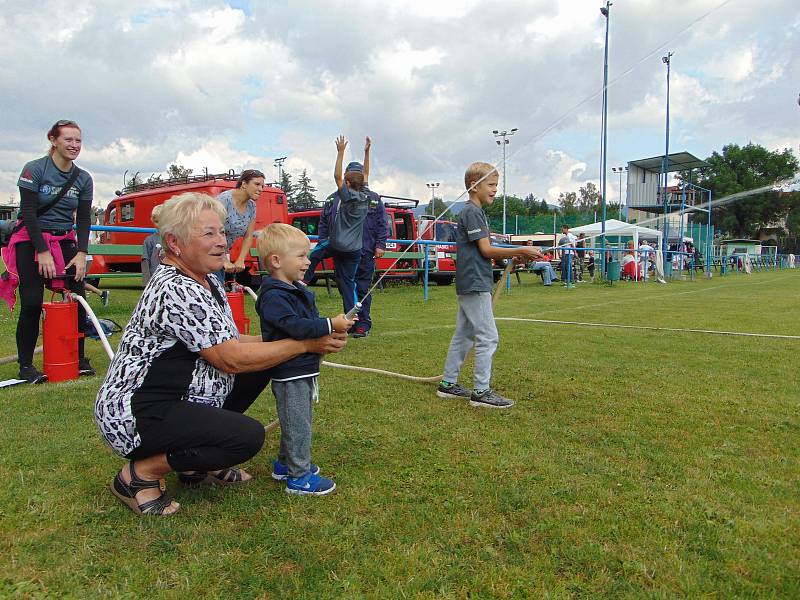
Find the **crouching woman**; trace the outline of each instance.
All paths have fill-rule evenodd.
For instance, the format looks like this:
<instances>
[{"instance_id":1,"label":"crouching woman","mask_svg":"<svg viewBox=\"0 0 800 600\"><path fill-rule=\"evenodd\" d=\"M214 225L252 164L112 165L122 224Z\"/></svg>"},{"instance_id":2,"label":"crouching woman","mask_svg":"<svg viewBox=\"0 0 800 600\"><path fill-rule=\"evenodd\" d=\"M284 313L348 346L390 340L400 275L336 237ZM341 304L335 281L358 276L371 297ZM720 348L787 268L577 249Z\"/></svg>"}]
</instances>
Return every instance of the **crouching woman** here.
<instances>
[{"instance_id":1,"label":"crouching woman","mask_svg":"<svg viewBox=\"0 0 800 600\"><path fill-rule=\"evenodd\" d=\"M175 470L184 483L242 484L252 477L234 466L255 456L264 442L264 426L243 413L252 404L269 381L267 369L307 352L322 354L339 351L346 343L342 336L330 335L315 340L263 342L260 336L243 336L237 332L223 287L213 273L223 267L227 242L223 225L225 210L217 200L202 194L186 193L166 201L160 215L159 226L165 258L144 291L132 315L97 397L94 416L102 436L115 452L129 460L112 482L110 491L137 514L169 515L178 511L179 504L165 497L163 476Z\"/></svg>"}]
</instances>

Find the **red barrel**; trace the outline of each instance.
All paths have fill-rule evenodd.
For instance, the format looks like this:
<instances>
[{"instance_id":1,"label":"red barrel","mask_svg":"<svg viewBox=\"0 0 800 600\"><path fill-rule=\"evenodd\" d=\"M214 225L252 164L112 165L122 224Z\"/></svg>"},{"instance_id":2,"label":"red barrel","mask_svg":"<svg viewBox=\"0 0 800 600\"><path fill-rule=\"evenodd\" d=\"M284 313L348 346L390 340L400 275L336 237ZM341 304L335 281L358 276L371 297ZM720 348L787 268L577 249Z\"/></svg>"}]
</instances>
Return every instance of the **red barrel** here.
<instances>
[{"instance_id":1,"label":"red barrel","mask_svg":"<svg viewBox=\"0 0 800 600\"><path fill-rule=\"evenodd\" d=\"M64 381L79 378L79 364L78 341L81 336L77 329L78 319L78 304L67 297L64 301L44 303L42 307L43 311L42 321L43 341L43 369L50 382Z\"/></svg>"},{"instance_id":2,"label":"red barrel","mask_svg":"<svg viewBox=\"0 0 800 600\"><path fill-rule=\"evenodd\" d=\"M249 334L250 319L245 316L244 301L244 293L241 291L232 291L226 293L229 305L230 305L234 321L239 332L244 335Z\"/></svg>"}]
</instances>

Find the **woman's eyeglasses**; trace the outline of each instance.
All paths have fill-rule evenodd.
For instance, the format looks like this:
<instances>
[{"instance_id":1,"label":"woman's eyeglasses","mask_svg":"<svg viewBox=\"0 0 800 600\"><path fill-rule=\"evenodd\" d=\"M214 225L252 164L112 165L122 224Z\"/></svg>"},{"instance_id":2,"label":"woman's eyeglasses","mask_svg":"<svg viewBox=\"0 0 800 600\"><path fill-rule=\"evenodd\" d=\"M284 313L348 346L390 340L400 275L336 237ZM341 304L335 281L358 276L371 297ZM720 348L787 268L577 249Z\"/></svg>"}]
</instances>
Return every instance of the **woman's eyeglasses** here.
<instances>
[{"instance_id":1,"label":"woman's eyeglasses","mask_svg":"<svg viewBox=\"0 0 800 600\"><path fill-rule=\"evenodd\" d=\"M63 120L58 120L55 124L56 127L68 126L69 125L77 126L77 123L71 120L65 119L61 119Z\"/></svg>"}]
</instances>

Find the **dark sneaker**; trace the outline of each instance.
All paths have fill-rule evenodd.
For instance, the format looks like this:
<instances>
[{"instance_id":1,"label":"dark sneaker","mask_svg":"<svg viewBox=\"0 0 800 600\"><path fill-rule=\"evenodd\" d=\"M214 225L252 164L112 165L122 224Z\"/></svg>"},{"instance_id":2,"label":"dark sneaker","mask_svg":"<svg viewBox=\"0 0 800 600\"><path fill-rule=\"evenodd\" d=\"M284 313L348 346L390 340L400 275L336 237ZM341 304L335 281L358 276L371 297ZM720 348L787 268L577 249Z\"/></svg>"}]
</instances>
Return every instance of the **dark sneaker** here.
<instances>
[{"instance_id":1,"label":"dark sneaker","mask_svg":"<svg viewBox=\"0 0 800 600\"><path fill-rule=\"evenodd\" d=\"M472 392L464 388L457 383L447 385L443 382L438 385L436 393L439 398L467 399L471 398Z\"/></svg>"},{"instance_id":2,"label":"dark sneaker","mask_svg":"<svg viewBox=\"0 0 800 600\"><path fill-rule=\"evenodd\" d=\"M273 470L271 475L273 479L281 481L287 480L289 476L288 467L277 460L273 460ZM320 467L312 462L310 465L310 470L311 474L316 475L320 473Z\"/></svg>"},{"instance_id":3,"label":"dark sneaker","mask_svg":"<svg viewBox=\"0 0 800 600\"><path fill-rule=\"evenodd\" d=\"M504 409L512 407L515 402L503 397L490 388L479 394L472 392L470 403L471 406L497 409Z\"/></svg>"},{"instance_id":4,"label":"dark sneaker","mask_svg":"<svg viewBox=\"0 0 800 600\"><path fill-rule=\"evenodd\" d=\"M369 334L369 330L362 326L357 326L352 330L351 336L355 338L361 338L365 337Z\"/></svg>"},{"instance_id":5,"label":"dark sneaker","mask_svg":"<svg viewBox=\"0 0 800 600\"><path fill-rule=\"evenodd\" d=\"M47 376L31 365L21 366L19 370L18 379L24 380L31 384L40 384L47 381Z\"/></svg>"},{"instance_id":6,"label":"dark sneaker","mask_svg":"<svg viewBox=\"0 0 800 600\"><path fill-rule=\"evenodd\" d=\"M100 295L101 301L103 306L108 306L110 293L108 290L103 290Z\"/></svg>"},{"instance_id":7,"label":"dark sneaker","mask_svg":"<svg viewBox=\"0 0 800 600\"><path fill-rule=\"evenodd\" d=\"M286 493L291 494L320 496L329 494L335 490L336 485L332 480L322 477L317 474L309 473L299 478L287 478Z\"/></svg>"},{"instance_id":8,"label":"dark sneaker","mask_svg":"<svg viewBox=\"0 0 800 600\"><path fill-rule=\"evenodd\" d=\"M79 376L92 376L96 374L95 370L90 364L89 359L84 357L85 358L80 359L79 364Z\"/></svg>"}]
</instances>

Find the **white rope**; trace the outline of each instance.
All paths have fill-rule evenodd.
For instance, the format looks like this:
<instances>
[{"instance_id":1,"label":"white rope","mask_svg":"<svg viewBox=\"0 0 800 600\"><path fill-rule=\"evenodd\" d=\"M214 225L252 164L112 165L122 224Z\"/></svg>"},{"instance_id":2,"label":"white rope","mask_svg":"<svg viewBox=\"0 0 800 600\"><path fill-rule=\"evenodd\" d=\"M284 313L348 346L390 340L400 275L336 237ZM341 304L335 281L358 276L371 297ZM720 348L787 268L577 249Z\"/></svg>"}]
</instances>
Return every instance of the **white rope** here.
<instances>
[{"instance_id":1,"label":"white rope","mask_svg":"<svg viewBox=\"0 0 800 600\"><path fill-rule=\"evenodd\" d=\"M0 365L2 365L14 362L18 360L18 355L13 355L9 356L0 358ZM42 353L43 349L43 346L39 346L34 349L34 354Z\"/></svg>"},{"instance_id":2,"label":"white rope","mask_svg":"<svg viewBox=\"0 0 800 600\"><path fill-rule=\"evenodd\" d=\"M599 323L555 320L533 319L527 318L505 317L496 317L496 321L509 321L553 324L576 325L580 326L646 330L655 331L662 331L692 333L701 333L718 335L786 339L800 339L799 335L789 335L758 333L723 331L717 330L689 329L665 327L630 325Z\"/></svg>"},{"instance_id":3,"label":"white rope","mask_svg":"<svg viewBox=\"0 0 800 600\"><path fill-rule=\"evenodd\" d=\"M437 383L441 380L441 376L429 377L420 377L393 372L379 369L334 363L326 361L322 361L322 365L330 367L371 373L389 376L416 382L427 383ZM257 295L250 287L244 286L244 289L254 300L257 299Z\"/></svg>"},{"instance_id":4,"label":"white rope","mask_svg":"<svg viewBox=\"0 0 800 600\"><path fill-rule=\"evenodd\" d=\"M420 377L373 368L363 367L338 363L334 363L327 361L322 361L322 365L334 368L345 369L377 374L394 377L410 381L425 383L438 383L442 378L441 374L433 377Z\"/></svg>"}]
</instances>

